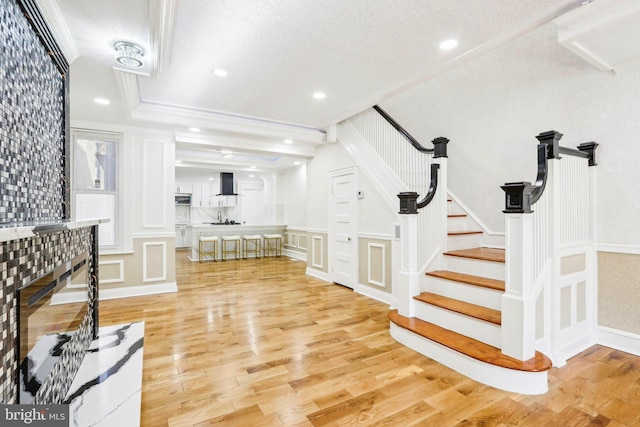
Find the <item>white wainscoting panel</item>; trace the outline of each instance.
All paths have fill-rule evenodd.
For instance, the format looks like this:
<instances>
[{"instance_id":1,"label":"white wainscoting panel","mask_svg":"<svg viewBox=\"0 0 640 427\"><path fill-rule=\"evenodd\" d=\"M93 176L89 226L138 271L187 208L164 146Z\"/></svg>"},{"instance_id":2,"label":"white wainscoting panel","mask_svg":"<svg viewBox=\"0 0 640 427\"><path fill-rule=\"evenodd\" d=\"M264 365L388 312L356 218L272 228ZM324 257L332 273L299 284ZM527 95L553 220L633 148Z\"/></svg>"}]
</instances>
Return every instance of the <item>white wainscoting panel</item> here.
<instances>
[{"instance_id":1,"label":"white wainscoting panel","mask_svg":"<svg viewBox=\"0 0 640 427\"><path fill-rule=\"evenodd\" d=\"M323 251L324 247L323 236L312 236L312 248L311 259L313 268L324 269Z\"/></svg>"},{"instance_id":2,"label":"white wainscoting panel","mask_svg":"<svg viewBox=\"0 0 640 427\"><path fill-rule=\"evenodd\" d=\"M368 243L367 258L367 269L368 273L367 277L367 281L369 284L384 288L386 287L385 280L386 274L385 270L386 258L385 249L385 245L376 243ZM372 267L375 263L372 263L372 254L377 251L379 251L381 260L380 271L381 269L379 280L373 277Z\"/></svg>"},{"instance_id":3,"label":"white wainscoting panel","mask_svg":"<svg viewBox=\"0 0 640 427\"><path fill-rule=\"evenodd\" d=\"M168 204L166 197L167 192L165 190L166 186L165 163L165 143L157 141L146 140L143 142L142 177L142 224L143 228L167 228L166 220L165 209Z\"/></svg>"},{"instance_id":4,"label":"white wainscoting panel","mask_svg":"<svg viewBox=\"0 0 640 427\"><path fill-rule=\"evenodd\" d=\"M166 242L143 242L143 264L142 268L143 272L143 282L162 281L166 280L167 260ZM154 276L150 276L149 271L151 266L151 271L155 270L157 261L161 263L161 275ZM161 251L159 257L157 253L157 250L151 249L155 246L159 246ZM155 257L153 252L156 252Z\"/></svg>"},{"instance_id":5,"label":"white wainscoting panel","mask_svg":"<svg viewBox=\"0 0 640 427\"><path fill-rule=\"evenodd\" d=\"M101 285L102 284L117 283L124 282L124 260L113 260L109 261L103 261L99 262L100 272L101 277L99 281ZM107 279L103 279L104 273L104 266L110 266L114 265L118 266L118 276ZM107 270L111 270L108 267Z\"/></svg>"}]
</instances>

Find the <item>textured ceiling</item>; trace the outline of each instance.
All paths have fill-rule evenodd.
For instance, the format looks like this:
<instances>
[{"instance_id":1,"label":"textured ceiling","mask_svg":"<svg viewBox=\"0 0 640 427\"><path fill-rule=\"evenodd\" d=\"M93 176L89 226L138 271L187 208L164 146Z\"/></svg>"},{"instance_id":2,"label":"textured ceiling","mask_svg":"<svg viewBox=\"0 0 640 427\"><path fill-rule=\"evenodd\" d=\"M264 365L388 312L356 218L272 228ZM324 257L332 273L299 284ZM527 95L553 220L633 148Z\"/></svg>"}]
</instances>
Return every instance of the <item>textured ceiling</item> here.
<instances>
[{"instance_id":1,"label":"textured ceiling","mask_svg":"<svg viewBox=\"0 0 640 427\"><path fill-rule=\"evenodd\" d=\"M140 78L140 96L143 101L205 109L323 128L377 102L389 92L439 68L452 59L561 2L557 0L482 0L299 0L259 1L253 0L187 0L179 4L170 68L156 79ZM438 44L446 38L457 38L460 43L457 49L447 52L439 51ZM211 71L221 67L230 73L226 78L216 77ZM321 101L311 98L314 91L324 91L328 97Z\"/></svg>"}]
</instances>

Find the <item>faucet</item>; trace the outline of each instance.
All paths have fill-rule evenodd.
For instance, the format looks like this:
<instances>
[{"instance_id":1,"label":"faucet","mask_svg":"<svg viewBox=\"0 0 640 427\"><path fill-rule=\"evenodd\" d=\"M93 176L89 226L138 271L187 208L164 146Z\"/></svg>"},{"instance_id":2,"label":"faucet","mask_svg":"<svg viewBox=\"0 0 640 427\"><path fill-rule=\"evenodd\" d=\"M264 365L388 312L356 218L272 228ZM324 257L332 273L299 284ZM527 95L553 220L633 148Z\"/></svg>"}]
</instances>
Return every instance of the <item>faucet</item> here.
<instances>
[{"instance_id":1,"label":"faucet","mask_svg":"<svg viewBox=\"0 0 640 427\"><path fill-rule=\"evenodd\" d=\"M217 222L220 223L222 222L222 215L220 209L217 214Z\"/></svg>"}]
</instances>

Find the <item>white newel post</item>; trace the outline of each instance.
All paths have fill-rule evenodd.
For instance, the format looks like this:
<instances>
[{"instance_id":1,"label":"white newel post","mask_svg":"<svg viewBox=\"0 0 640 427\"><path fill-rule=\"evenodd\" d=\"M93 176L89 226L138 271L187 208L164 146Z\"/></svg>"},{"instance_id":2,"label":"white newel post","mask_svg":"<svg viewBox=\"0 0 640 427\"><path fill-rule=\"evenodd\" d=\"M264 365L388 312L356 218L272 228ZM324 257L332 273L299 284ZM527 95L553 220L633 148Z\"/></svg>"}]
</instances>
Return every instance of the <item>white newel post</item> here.
<instances>
[{"instance_id":1,"label":"white newel post","mask_svg":"<svg viewBox=\"0 0 640 427\"><path fill-rule=\"evenodd\" d=\"M533 263L533 243L534 233L533 218L531 213L505 213L506 251L505 293L502 298L502 353L520 360L527 360L535 355L535 335L536 331L535 318L535 301L533 293L534 278Z\"/></svg>"},{"instance_id":2,"label":"white newel post","mask_svg":"<svg viewBox=\"0 0 640 427\"><path fill-rule=\"evenodd\" d=\"M401 252L401 270L399 274L400 283L394 289L398 302L398 313L409 318L414 316L414 310L413 297L419 293L419 281L420 277L417 266L418 240L418 229L417 214L400 214L401 226L400 234Z\"/></svg>"}]
</instances>

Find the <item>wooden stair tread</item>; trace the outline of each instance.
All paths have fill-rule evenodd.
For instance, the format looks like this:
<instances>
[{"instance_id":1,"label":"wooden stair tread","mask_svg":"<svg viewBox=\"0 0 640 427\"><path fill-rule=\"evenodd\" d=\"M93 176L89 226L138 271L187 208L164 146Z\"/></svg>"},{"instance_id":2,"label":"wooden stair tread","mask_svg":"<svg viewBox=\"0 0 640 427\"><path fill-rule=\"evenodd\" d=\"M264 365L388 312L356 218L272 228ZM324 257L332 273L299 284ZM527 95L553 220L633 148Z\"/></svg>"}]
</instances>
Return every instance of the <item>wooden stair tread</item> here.
<instances>
[{"instance_id":1,"label":"wooden stair tread","mask_svg":"<svg viewBox=\"0 0 640 427\"><path fill-rule=\"evenodd\" d=\"M483 277L444 270L437 270L425 273L426 275L439 278L463 283L481 287L501 291L505 291L505 283L503 280L499 280Z\"/></svg>"},{"instance_id":2,"label":"wooden stair tread","mask_svg":"<svg viewBox=\"0 0 640 427\"><path fill-rule=\"evenodd\" d=\"M540 352L536 352L535 356L525 361L522 361L503 354L500 349L489 345L482 342L431 323L415 318L410 318L400 315L397 310L391 310L388 314L389 320L399 326L458 352L480 361L497 366L505 368L527 372L540 372L549 370L552 365L550 359Z\"/></svg>"},{"instance_id":3,"label":"wooden stair tread","mask_svg":"<svg viewBox=\"0 0 640 427\"><path fill-rule=\"evenodd\" d=\"M424 292L419 295L414 297L414 299L439 307L498 325L501 325L501 312L497 310L462 301L429 292Z\"/></svg>"},{"instance_id":4,"label":"wooden stair tread","mask_svg":"<svg viewBox=\"0 0 640 427\"><path fill-rule=\"evenodd\" d=\"M462 230L458 231L452 231L448 232L448 235L466 235L476 234L480 234L484 233L482 231L468 230Z\"/></svg>"},{"instance_id":5,"label":"wooden stair tread","mask_svg":"<svg viewBox=\"0 0 640 427\"><path fill-rule=\"evenodd\" d=\"M467 258L505 263L505 253L504 249L491 248L481 247L476 248L466 249L459 250L448 251L443 254L446 255Z\"/></svg>"},{"instance_id":6,"label":"wooden stair tread","mask_svg":"<svg viewBox=\"0 0 640 427\"><path fill-rule=\"evenodd\" d=\"M467 215L465 214L450 214L446 216L449 218L454 218L467 217Z\"/></svg>"}]
</instances>

